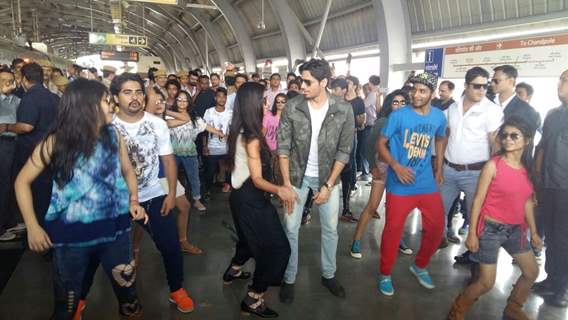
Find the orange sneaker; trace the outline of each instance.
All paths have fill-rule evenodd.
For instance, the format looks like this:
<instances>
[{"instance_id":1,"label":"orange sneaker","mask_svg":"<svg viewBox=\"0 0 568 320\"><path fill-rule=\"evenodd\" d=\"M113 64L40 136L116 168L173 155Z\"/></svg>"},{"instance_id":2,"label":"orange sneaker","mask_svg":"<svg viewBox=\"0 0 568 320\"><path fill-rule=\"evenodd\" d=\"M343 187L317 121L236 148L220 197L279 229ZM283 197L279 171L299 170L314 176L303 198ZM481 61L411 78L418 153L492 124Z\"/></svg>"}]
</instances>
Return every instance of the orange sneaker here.
<instances>
[{"instance_id":1,"label":"orange sneaker","mask_svg":"<svg viewBox=\"0 0 568 320\"><path fill-rule=\"evenodd\" d=\"M86 300L79 300L75 313L73 316L72 320L81 320L83 311L86 307Z\"/></svg>"},{"instance_id":2,"label":"orange sneaker","mask_svg":"<svg viewBox=\"0 0 568 320\"><path fill-rule=\"evenodd\" d=\"M179 311L183 313L188 313L193 311L194 309L194 305L193 301L188 295L184 288L180 288L180 289L174 292L170 293L170 296L169 301L176 304Z\"/></svg>"}]
</instances>

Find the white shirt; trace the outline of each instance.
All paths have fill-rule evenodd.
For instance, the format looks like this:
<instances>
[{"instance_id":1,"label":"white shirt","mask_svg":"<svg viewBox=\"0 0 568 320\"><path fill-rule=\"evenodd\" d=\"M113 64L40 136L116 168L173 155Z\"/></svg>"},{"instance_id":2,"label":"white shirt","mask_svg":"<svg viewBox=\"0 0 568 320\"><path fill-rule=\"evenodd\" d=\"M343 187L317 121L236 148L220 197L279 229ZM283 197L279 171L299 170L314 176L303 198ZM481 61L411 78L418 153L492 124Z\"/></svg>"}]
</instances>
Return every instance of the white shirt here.
<instances>
[{"instance_id":1,"label":"white shirt","mask_svg":"<svg viewBox=\"0 0 568 320\"><path fill-rule=\"evenodd\" d=\"M308 104L310 114L311 122L311 140L309 153L305 175L309 177L319 177L318 147L318 139L321 128L326 115L329 108L329 100L326 100L325 104L321 108L317 109L313 108L309 101Z\"/></svg>"},{"instance_id":2,"label":"white shirt","mask_svg":"<svg viewBox=\"0 0 568 320\"><path fill-rule=\"evenodd\" d=\"M151 114L145 112L143 118L137 122L133 123L129 123L121 120L116 115L113 120L113 125L117 128L124 138L130 159L133 164L137 176L139 201L144 202L157 197L164 195L165 192L160 184L159 178L160 164L159 157L166 155L173 154L173 149L170 140L170 135L169 130L165 121Z\"/></svg>"},{"instance_id":3,"label":"white shirt","mask_svg":"<svg viewBox=\"0 0 568 320\"><path fill-rule=\"evenodd\" d=\"M235 157L235 163L234 168L231 174L231 184L235 189L239 189L250 176L250 173L248 165L248 159L246 149L242 139L242 134L239 134L236 144Z\"/></svg>"},{"instance_id":4,"label":"white shirt","mask_svg":"<svg viewBox=\"0 0 568 320\"><path fill-rule=\"evenodd\" d=\"M234 109L234 105L236 97L236 92L234 92L230 94L227 96L226 106L226 109L233 111Z\"/></svg>"},{"instance_id":5,"label":"white shirt","mask_svg":"<svg viewBox=\"0 0 568 320\"><path fill-rule=\"evenodd\" d=\"M503 102L501 103L498 95L496 100L497 102L501 107L503 111L504 111L508 105L516 95L517 94L513 94L513 95Z\"/></svg>"},{"instance_id":6,"label":"white shirt","mask_svg":"<svg viewBox=\"0 0 568 320\"><path fill-rule=\"evenodd\" d=\"M475 104L464 114L463 109L463 96L443 112L447 118L450 131L447 146L445 152L445 158L451 163L464 165L487 161L490 157L490 146L488 134L497 130L503 122L503 112L501 108L485 97L480 102Z\"/></svg>"},{"instance_id":7,"label":"white shirt","mask_svg":"<svg viewBox=\"0 0 568 320\"><path fill-rule=\"evenodd\" d=\"M226 135L229 133L229 129L232 118L232 111L225 108L224 112L218 112L215 107L206 110L203 118L207 124L222 132ZM228 149L227 142L226 138L221 139L219 136L209 133L208 143L209 155L223 155L227 154Z\"/></svg>"}]
</instances>

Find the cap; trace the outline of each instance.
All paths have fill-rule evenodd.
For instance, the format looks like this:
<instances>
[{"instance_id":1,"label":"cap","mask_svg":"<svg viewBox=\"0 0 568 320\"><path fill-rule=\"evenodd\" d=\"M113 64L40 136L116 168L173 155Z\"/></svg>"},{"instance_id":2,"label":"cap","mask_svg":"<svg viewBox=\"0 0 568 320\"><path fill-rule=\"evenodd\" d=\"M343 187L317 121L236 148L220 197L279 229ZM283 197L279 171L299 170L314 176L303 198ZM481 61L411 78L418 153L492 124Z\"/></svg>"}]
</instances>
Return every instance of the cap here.
<instances>
[{"instance_id":1,"label":"cap","mask_svg":"<svg viewBox=\"0 0 568 320\"><path fill-rule=\"evenodd\" d=\"M435 91L437 87L438 78L436 75L426 72L425 72L415 76L410 79L410 82L415 84L417 83L422 84L427 86L433 91Z\"/></svg>"},{"instance_id":2,"label":"cap","mask_svg":"<svg viewBox=\"0 0 568 320\"><path fill-rule=\"evenodd\" d=\"M60 76L59 75L54 77L53 76L52 83L57 86L66 85L70 82L69 81L66 77Z\"/></svg>"},{"instance_id":3,"label":"cap","mask_svg":"<svg viewBox=\"0 0 568 320\"><path fill-rule=\"evenodd\" d=\"M179 70L176 72L176 76L179 77L185 76L188 77L189 75L189 71L185 70Z\"/></svg>"},{"instance_id":4,"label":"cap","mask_svg":"<svg viewBox=\"0 0 568 320\"><path fill-rule=\"evenodd\" d=\"M54 66L52 62L46 59L41 59L37 61L37 65L38 64L42 67L44 67L53 68Z\"/></svg>"},{"instance_id":5,"label":"cap","mask_svg":"<svg viewBox=\"0 0 568 320\"><path fill-rule=\"evenodd\" d=\"M166 71L162 69L159 69L154 72L154 77L164 76L168 76L167 75Z\"/></svg>"},{"instance_id":6,"label":"cap","mask_svg":"<svg viewBox=\"0 0 568 320\"><path fill-rule=\"evenodd\" d=\"M115 67L108 65L104 65L101 70L104 71L109 72L116 73L117 69Z\"/></svg>"}]
</instances>

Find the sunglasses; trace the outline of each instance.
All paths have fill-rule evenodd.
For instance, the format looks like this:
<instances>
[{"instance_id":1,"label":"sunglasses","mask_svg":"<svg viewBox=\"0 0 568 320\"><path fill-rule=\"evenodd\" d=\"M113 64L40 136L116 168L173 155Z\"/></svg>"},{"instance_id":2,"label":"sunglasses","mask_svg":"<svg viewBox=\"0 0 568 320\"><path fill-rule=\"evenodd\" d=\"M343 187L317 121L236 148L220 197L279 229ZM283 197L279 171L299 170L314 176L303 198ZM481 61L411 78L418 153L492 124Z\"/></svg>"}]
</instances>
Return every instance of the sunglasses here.
<instances>
[{"instance_id":1,"label":"sunglasses","mask_svg":"<svg viewBox=\"0 0 568 320\"><path fill-rule=\"evenodd\" d=\"M521 136L517 133L506 133L504 132L499 135L501 140L507 140L505 139L509 138L513 141L517 141L520 137Z\"/></svg>"},{"instance_id":2,"label":"sunglasses","mask_svg":"<svg viewBox=\"0 0 568 320\"><path fill-rule=\"evenodd\" d=\"M406 100L393 100L392 103L394 105L406 105Z\"/></svg>"},{"instance_id":3,"label":"sunglasses","mask_svg":"<svg viewBox=\"0 0 568 320\"><path fill-rule=\"evenodd\" d=\"M276 104L286 104L286 101L282 100L278 100L277 99Z\"/></svg>"},{"instance_id":4,"label":"sunglasses","mask_svg":"<svg viewBox=\"0 0 568 320\"><path fill-rule=\"evenodd\" d=\"M312 82L311 80L302 79L302 82L308 86L308 87L311 86Z\"/></svg>"},{"instance_id":5,"label":"sunglasses","mask_svg":"<svg viewBox=\"0 0 568 320\"><path fill-rule=\"evenodd\" d=\"M180 98L175 99L179 102L188 102L189 100L181 98Z\"/></svg>"},{"instance_id":6,"label":"sunglasses","mask_svg":"<svg viewBox=\"0 0 568 320\"><path fill-rule=\"evenodd\" d=\"M489 84L483 84L473 83L469 83L475 90L479 90L484 89L482 90L487 90L489 86Z\"/></svg>"}]
</instances>

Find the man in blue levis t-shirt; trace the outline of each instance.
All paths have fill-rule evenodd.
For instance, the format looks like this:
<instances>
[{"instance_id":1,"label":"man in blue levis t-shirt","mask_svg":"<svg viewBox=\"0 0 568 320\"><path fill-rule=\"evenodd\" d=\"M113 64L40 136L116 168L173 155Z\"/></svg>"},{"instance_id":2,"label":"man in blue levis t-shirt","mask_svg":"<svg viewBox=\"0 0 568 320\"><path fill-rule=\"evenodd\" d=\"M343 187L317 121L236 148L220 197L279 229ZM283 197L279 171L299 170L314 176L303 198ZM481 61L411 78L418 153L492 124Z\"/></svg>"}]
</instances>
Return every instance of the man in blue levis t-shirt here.
<instances>
[{"instance_id":1,"label":"man in blue levis t-shirt","mask_svg":"<svg viewBox=\"0 0 568 320\"><path fill-rule=\"evenodd\" d=\"M439 246L444 228L444 211L438 185L442 181L441 172L442 161L437 161L435 177L433 172L431 160L433 147L435 143L437 154L442 154L446 128L446 120L444 114L439 109L431 107L430 103L437 85L437 76L427 73L423 73L411 79L414 86L411 92L412 105L396 110L391 114L379 140L379 151L381 159L389 165L386 186L386 219L380 249L380 274L378 286L380 292L386 295L394 295L394 290L391 278L392 269L396 260L398 246L407 216L415 207L421 210L423 229L421 247L410 270L417 278L420 284L426 288L433 290L434 286L426 268L431 257Z\"/></svg>"}]
</instances>

